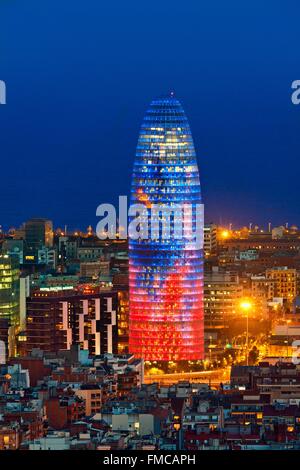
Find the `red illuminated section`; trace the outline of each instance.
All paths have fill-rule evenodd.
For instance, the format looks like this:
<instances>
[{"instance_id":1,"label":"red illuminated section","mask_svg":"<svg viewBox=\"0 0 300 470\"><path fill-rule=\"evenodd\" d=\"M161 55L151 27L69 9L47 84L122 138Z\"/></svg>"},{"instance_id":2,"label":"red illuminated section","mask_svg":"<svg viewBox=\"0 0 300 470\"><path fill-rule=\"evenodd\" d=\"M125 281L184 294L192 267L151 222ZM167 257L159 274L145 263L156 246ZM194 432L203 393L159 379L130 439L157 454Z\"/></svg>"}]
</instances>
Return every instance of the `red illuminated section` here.
<instances>
[{"instance_id":1,"label":"red illuminated section","mask_svg":"<svg viewBox=\"0 0 300 470\"><path fill-rule=\"evenodd\" d=\"M200 232L203 228L197 226L197 217L192 217L191 225L185 238L176 237L174 230L168 239L161 230L158 237L153 239L149 234L148 238L129 238L129 298L130 302L129 351L149 361L176 361L199 360L204 358L203 323L203 250L194 248L189 242L189 235ZM131 193L131 204L142 204L150 214L153 204L160 204L172 208L189 204L193 212L197 206L202 203L200 181L196 154L188 121L180 102L172 95L152 100L141 126L136 152L132 176ZM148 228L152 229L151 216L148 220ZM166 218L162 217L161 223L166 222Z\"/></svg>"},{"instance_id":2,"label":"red illuminated section","mask_svg":"<svg viewBox=\"0 0 300 470\"><path fill-rule=\"evenodd\" d=\"M169 274L165 282L161 283L157 279L157 288L154 294L149 293L146 289L135 287L136 281L136 275L131 272L130 279L130 336L129 341L130 351L137 356L149 361L165 361L198 360L203 358L203 294L202 279L190 281L189 266L177 266L175 272Z\"/></svg>"}]
</instances>

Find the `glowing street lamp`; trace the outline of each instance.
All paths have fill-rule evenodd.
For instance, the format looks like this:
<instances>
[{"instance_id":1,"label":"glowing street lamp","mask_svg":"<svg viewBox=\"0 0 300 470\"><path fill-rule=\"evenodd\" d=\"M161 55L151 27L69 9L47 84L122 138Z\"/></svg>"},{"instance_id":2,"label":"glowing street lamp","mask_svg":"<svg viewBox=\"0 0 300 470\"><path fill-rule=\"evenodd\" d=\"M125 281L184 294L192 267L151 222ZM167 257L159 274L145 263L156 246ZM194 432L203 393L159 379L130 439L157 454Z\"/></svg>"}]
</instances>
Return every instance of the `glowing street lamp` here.
<instances>
[{"instance_id":1,"label":"glowing street lamp","mask_svg":"<svg viewBox=\"0 0 300 470\"><path fill-rule=\"evenodd\" d=\"M242 300L240 304L241 309L245 312L247 312L251 309L252 305L252 303L250 301L246 300Z\"/></svg>"},{"instance_id":2,"label":"glowing street lamp","mask_svg":"<svg viewBox=\"0 0 300 470\"><path fill-rule=\"evenodd\" d=\"M240 307L243 312L245 312L247 321L246 326L246 363L248 367L249 361L249 312L252 307L252 303L248 300L247 299L243 299L240 303Z\"/></svg>"},{"instance_id":3,"label":"glowing street lamp","mask_svg":"<svg viewBox=\"0 0 300 470\"><path fill-rule=\"evenodd\" d=\"M231 233L227 230L223 230L221 233L222 238L225 239L229 238L230 234Z\"/></svg>"}]
</instances>

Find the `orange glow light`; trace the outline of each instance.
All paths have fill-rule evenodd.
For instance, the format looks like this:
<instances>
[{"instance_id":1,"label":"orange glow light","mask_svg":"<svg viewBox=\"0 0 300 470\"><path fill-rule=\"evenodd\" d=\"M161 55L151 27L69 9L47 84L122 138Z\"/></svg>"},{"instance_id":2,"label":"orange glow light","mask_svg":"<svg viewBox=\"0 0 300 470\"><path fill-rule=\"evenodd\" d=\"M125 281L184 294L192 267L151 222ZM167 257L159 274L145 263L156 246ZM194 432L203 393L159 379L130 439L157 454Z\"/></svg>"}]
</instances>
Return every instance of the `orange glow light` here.
<instances>
[{"instance_id":1,"label":"orange glow light","mask_svg":"<svg viewBox=\"0 0 300 470\"><path fill-rule=\"evenodd\" d=\"M249 311L251 309L252 305L252 303L248 300L245 299L240 302L240 308L245 311Z\"/></svg>"}]
</instances>

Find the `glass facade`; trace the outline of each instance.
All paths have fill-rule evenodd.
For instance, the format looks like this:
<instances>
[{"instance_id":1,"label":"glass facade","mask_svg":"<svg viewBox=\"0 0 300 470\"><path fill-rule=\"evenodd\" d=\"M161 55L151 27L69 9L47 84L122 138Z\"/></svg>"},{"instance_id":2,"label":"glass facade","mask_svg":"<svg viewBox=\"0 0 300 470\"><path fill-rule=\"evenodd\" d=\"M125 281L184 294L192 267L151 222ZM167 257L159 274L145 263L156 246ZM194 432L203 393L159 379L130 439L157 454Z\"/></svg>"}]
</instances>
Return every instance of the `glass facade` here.
<instances>
[{"instance_id":1,"label":"glass facade","mask_svg":"<svg viewBox=\"0 0 300 470\"><path fill-rule=\"evenodd\" d=\"M0 254L0 339L3 340L8 348L9 356L16 356L16 334L18 333L20 322L20 285L19 256L17 255Z\"/></svg>"},{"instance_id":2,"label":"glass facade","mask_svg":"<svg viewBox=\"0 0 300 470\"><path fill-rule=\"evenodd\" d=\"M19 260L17 256L10 256L2 253L0 256L0 318L8 318L13 326L17 326L19 323L20 310L19 301L20 292L19 294Z\"/></svg>"},{"instance_id":3,"label":"glass facade","mask_svg":"<svg viewBox=\"0 0 300 470\"><path fill-rule=\"evenodd\" d=\"M191 244L183 237L179 239L174 230L167 240L163 235L161 228L157 239L129 239L130 330L129 335L129 346L130 352L149 361L173 361L202 359L204 354L203 337L203 259L202 250ZM193 140L187 118L179 101L174 96L152 100L141 127L134 165L131 190L131 204L143 204L150 210L153 204L165 204L171 207L187 204L194 205L201 203L201 195L199 175ZM153 218L148 221L150 232ZM192 225L195 230L195 221L193 217Z\"/></svg>"}]
</instances>

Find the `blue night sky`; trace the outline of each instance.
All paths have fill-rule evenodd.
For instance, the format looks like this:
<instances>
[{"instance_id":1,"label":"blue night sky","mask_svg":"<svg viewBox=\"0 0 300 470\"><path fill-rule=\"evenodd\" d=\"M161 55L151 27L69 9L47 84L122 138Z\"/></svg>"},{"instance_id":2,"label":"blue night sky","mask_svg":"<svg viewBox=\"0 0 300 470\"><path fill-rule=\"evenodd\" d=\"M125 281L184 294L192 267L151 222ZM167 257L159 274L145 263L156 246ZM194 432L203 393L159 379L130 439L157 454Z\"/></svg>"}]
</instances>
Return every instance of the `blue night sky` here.
<instances>
[{"instance_id":1,"label":"blue night sky","mask_svg":"<svg viewBox=\"0 0 300 470\"><path fill-rule=\"evenodd\" d=\"M118 194L129 194L131 174L139 128L144 112L152 98L173 90L182 103L189 119L197 152L207 219L225 223L295 223L300 225L299 183L300 165L300 106L293 105L290 98L292 81L300 78L300 2L296 0L229 0L161 1L39 0L1 0L0 5L0 78L7 84L7 105L0 107L0 147L1 157L0 222L4 227L17 226L30 217L39 216L52 218L56 227L66 224L71 228L84 228L91 223L94 227L96 206L103 202L116 202Z\"/></svg>"}]
</instances>

